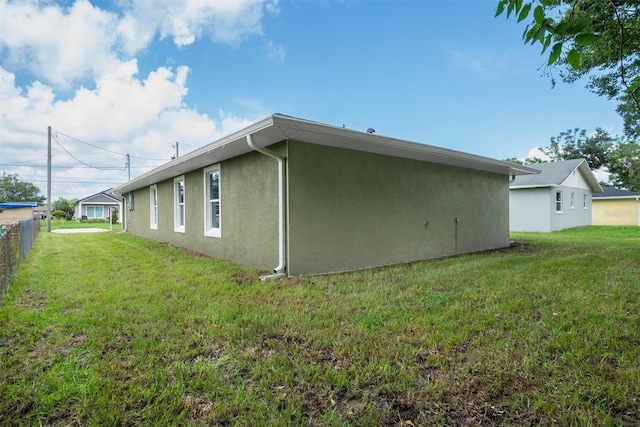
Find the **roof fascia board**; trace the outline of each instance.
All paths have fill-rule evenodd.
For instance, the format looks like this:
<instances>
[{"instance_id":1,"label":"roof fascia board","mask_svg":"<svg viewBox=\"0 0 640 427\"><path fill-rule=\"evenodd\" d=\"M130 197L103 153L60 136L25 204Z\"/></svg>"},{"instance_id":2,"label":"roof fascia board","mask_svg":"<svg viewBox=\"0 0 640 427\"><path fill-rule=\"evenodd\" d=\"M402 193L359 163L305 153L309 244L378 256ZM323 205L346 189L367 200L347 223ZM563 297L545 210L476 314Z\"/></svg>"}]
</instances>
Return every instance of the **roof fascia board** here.
<instances>
[{"instance_id":1,"label":"roof fascia board","mask_svg":"<svg viewBox=\"0 0 640 427\"><path fill-rule=\"evenodd\" d=\"M119 199L109 194L105 193L98 193L83 199L77 200L76 205L79 203L84 203L88 202L95 203L107 203L105 202L92 202L89 200L98 196L103 196L108 198L117 203L119 202Z\"/></svg>"},{"instance_id":2,"label":"roof fascia board","mask_svg":"<svg viewBox=\"0 0 640 427\"><path fill-rule=\"evenodd\" d=\"M541 173L538 169L481 156L431 145L398 139L330 125L295 118L281 115L273 115L274 124L282 129L287 125L303 130L340 137L345 137L376 144L383 147L408 151L418 154L429 154L444 158L452 158L470 164L485 165L485 167L474 167L478 169L487 170L486 165L505 170L508 175L535 174Z\"/></svg>"},{"instance_id":3,"label":"roof fascia board","mask_svg":"<svg viewBox=\"0 0 640 427\"><path fill-rule=\"evenodd\" d=\"M533 185L526 185L510 186L510 189L520 189L539 188L544 188L557 187L557 185L553 184L537 184Z\"/></svg>"},{"instance_id":4,"label":"roof fascia board","mask_svg":"<svg viewBox=\"0 0 640 427\"><path fill-rule=\"evenodd\" d=\"M207 166L209 155L228 146L232 155L239 155L253 150L246 143L246 135L255 134L254 143L260 149L286 139L294 139L288 129L338 137L342 140L346 139L366 143L367 147L351 147L339 142L331 146L381 154L434 162L510 175L537 174L541 172L537 169L449 149L372 134L355 130L296 118L279 114L276 114L171 161L113 189L112 193L119 195L180 175L197 168ZM261 132L270 128L277 128L277 132ZM221 160L225 160L230 153L222 154Z\"/></svg>"},{"instance_id":5,"label":"roof fascia board","mask_svg":"<svg viewBox=\"0 0 640 427\"><path fill-rule=\"evenodd\" d=\"M634 195L630 195L632 196L594 196L593 200L605 200L624 199L633 199L640 200L640 196Z\"/></svg>"},{"instance_id":6,"label":"roof fascia board","mask_svg":"<svg viewBox=\"0 0 640 427\"><path fill-rule=\"evenodd\" d=\"M222 148L236 141L241 140L245 141L246 135L257 132L273 125L273 117L269 117L261 121L253 124L247 127L184 155L139 176L134 179L114 188L111 193L121 195L130 191L144 187L172 177L181 175L192 169L188 165L189 161L203 155L211 153L215 150Z\"/></svg>"}]
</instances>

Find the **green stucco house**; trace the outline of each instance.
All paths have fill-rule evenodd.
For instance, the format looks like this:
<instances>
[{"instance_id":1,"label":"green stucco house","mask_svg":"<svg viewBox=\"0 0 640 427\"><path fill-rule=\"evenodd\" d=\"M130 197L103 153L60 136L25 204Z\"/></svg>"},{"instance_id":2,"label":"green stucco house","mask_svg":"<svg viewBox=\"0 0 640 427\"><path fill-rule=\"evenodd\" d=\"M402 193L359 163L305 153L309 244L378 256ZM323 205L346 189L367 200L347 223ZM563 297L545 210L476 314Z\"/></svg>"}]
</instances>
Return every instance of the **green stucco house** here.
<instances>
[{"instance_id":1,"label":"green stucco house","mask_svg":"<svg viewBox=\"0 0 640 427\"><path fill-rule=\"evenodd\" d=\"M512 176L539 172L528 167L446 149L276 114L251 126L169 162L114 189L114 193L123 199L123 227L129 233L187 248L207 255L273 271L272 277L345 271L505 247L509 245L509 181Z\"/></svg>"}]
</instances>

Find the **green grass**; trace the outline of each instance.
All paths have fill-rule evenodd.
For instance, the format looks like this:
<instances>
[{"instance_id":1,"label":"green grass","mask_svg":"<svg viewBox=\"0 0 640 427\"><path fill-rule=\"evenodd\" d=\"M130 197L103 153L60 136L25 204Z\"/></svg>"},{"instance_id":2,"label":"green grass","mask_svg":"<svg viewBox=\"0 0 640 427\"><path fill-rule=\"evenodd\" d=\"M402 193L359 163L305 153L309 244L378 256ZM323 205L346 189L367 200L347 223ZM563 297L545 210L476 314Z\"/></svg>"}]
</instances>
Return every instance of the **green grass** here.
<instances>
[{"instance_id":1,"label":"green grass","mask_svg":"<svg viewBox=\"0 0 640 427\"><path fill-rule=\"evenodd\" d=\"M63 229L82 228L100 228L108 230L110 229L109 222L96 220L77 222L74 220L52 219L51 222L51 230ZM41 232L46 232L47 222L46 218L40 221L40 228ZM118 223L116 224L112 224L111 229L114 231L122 231L122 224Z\"/></svg>"},{"instance_id":2,"label":"green grass","mask_svg":"<svg viewBox=\"0 0 640 427\"><path fill-rule=\"evenodd\" d=\"M257 271L120 233L74 234L42 234L0 305L0 423L7 425L355 425L640 425L640 228L590 227L549 234L514 234L517 244L511 249L342 274L259 282Z\"/></svg>"}]
</instances>

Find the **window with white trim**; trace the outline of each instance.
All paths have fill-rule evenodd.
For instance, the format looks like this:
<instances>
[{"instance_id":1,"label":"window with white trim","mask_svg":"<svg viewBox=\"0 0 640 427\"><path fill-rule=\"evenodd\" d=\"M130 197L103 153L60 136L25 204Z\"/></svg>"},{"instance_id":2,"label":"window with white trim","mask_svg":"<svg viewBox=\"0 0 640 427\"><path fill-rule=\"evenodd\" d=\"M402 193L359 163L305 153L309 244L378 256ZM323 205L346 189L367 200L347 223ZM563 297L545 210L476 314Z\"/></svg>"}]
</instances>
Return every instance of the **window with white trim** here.
<instances>
[{"instance_id":1,"label":"window with white trim","mask_svg":"<svg viewBox=\"0 0 640 427\"><path fill-rule=\"evenodd\" d=\"M575 194L573 191L571 194L570 204L571 202L571 209L575 209Z\"/></svg>"},{"instance_id":2,"label":"window with white trim","mask_svg":"<svg viewBox=\"0 0 640 427\"><path fill-rule=\"evenodd\" d=\"M184 176L179 176L181 177L174 178L174 231L184 233L185 231L186 205L185 200L185 185Z\"/></svg>"},{"instance_id":3,"label":"window with white trim","mask_svg":"<svg viewBox=\"0 0 640 427\"><path fill-rule=\"evenodd\" d=\"M158 194L157 185L150 185L150 229L158 229Z\"/></svg>"},{"instance_id":4,"label":"window with white trim","mask_svg":"<svg viewBox=\"0 0 640 427\"><path fill-rule=\"evenodd\" d=\"M220 173L220 168L218 164L204 169L204 200L205 204L204 209L204 235L214 237L221 237L221 196Z\"/></svg>"},{"instance_id":5,"label":"window with white trim","mask_svg":"<svg viewBox=\"0 0 640 427\"><path fill-rule=\"evenodd\" d=\"M100 219L104 218L103 210L103 206L87 206L86 211L86 217L89 219Z\"/></svg>"},{"instance_id":6,"label":"window with white trim","mask_svg":"<svg viewBox=\"0 0 640 427\"><path fill-rule=\"evenodd\" d=\"M587 198L587 194L583 194L583 207L584 209L588 209Z\"/></svg>"},{"instance_id":7,"label":"window with white trim","mask_svg":"<svg viewBox=\"0 0 640 427\"><path fill-rule=\"evenodd\" d=\"M561 213L563 209L563 202L562 191L557 191L556 194L556 212Z\"/></svg>"}]
</instances>

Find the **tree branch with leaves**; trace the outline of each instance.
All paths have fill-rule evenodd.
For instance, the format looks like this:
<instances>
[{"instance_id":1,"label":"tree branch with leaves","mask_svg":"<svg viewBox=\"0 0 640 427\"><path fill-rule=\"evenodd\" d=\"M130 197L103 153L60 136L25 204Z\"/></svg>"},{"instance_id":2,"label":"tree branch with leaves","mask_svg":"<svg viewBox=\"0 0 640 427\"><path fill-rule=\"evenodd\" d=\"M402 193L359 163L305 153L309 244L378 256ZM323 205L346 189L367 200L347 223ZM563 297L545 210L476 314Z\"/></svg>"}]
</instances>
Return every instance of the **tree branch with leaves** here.
<instances>
[{"instance_id":1,"label":"tree branch with leaves","mask_svg":"<svg viewBox=\"0 0 640 427\"><path fill-rule=\"evenodd\" d=\"M499 0L496 15L516 16L517 22L527 21L523 36L524 43L541 44L541 54L549 53L544 68L555 86L552 70L558 68L563 81L571 83L583 77L589 77L588 88L598 95L617 100L619 104L617 110L624 120L625 134L634 140L640 137L640 0L625 1L621 0Z\"/></svg>"}]
</instances>

